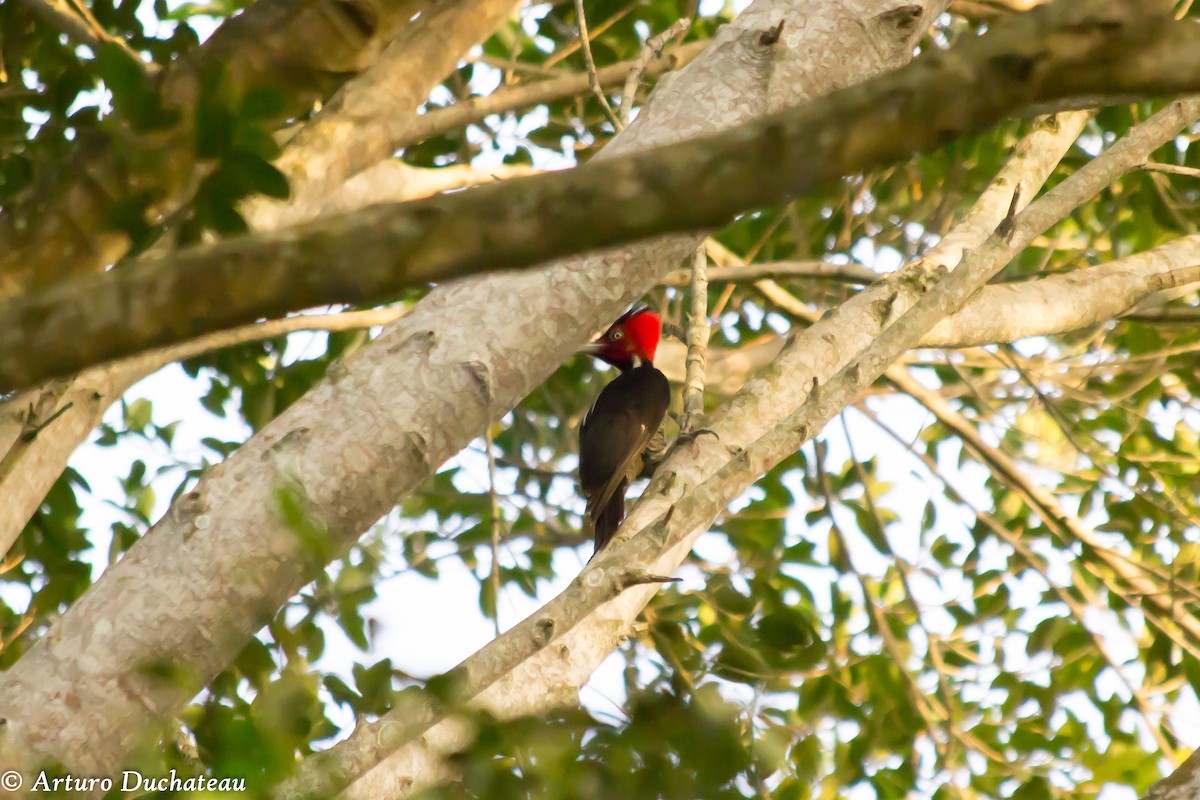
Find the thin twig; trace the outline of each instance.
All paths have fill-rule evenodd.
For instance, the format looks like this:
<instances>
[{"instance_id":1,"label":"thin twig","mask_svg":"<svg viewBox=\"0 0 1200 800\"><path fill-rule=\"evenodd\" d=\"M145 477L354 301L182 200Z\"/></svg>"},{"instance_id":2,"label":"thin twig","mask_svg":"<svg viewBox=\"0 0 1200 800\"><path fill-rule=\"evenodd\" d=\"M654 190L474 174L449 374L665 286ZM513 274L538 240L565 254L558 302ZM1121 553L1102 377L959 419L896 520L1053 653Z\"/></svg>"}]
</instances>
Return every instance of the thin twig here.
<instances>
[{"instance_id":1,"label":"thin twig","mask_svg":"<svg viewBox=\"0 0 1200 800\"><path fill-rule=\"evenodd\" d=\"M1146 171L1163 173L1191 177L1195 178L1200 176L1200 169L1157 162L1148 162L1141 167Z\"/></svg>"},{"instance_id":2,"label":"thin twig","mask_svg":"<svg viewBox=\"0 0 1200 800\"><path fill-rule=\"evenodd\" d=\"M625 128L620 119L611 107L598 79L587 30L583 0L575 0L581 49L583 53L589 80L589 86L593 94L599 102L617 132Z\"/></svg>"},{"instance_id":3,"label":"thin twig","mask_svg":"<svg viewBox=\"0 0 1200 800\"><path fill-rule=\"evenodd\" d=\"M684 33L690 28L691 20L685 17L678 20L663 32L647 40L629 71L625 81L622 95L618 106L622 123L627 126L631 120L633 107L639 82L649 63L661 56L664 46L672 39Z\"/></svg>"},{"instance_id":4,"label":"thin twig","mask_svg":"<svg viewBox=\"0 0 1200 800\"><path fill-rule=\"evenodd\" d=\"M100 371L129 369L139 378L129 378L129 384L173 362L186 360L217 350L303 331L345 332L386 325L401 317L408 310L402 306L327 314L302 314L241 326L162 348L153 349L129 358L98 365L89 369L84 376ZM37 433L69 409L51 406L44 417L29 422L7 452L0 453L0 478L6 476L32 444ZM41 388L22 393L12 400L0 404L0 415L7 411L10 403L25 403L35 392L43 397L50 382ZM0 532L0 543L5 542L11 532L4 530ZM0 544L0 552L8 548Z\"/></svg>"},{"instance_id":5,"label":"thin twig","mask_svg":"<svg viewBox=\"0 0 1200 800\"><path fill-rule=\"evenodd\" d=\"M710 329L707 311L707 254L703 242L694 253L690 289L690 308L687 320L687 340L686 375L683 402L683 421L680 432L686 434L693 432L697 421L704 413L704 388L708 345Z\"/></svg>"},{"instance_id":6,"label":"thin twig","mask_svg":"<svg viewBox=\"0 0 1200 800\"><path fill-rule=\"evenodd\" d=\"M580 41L568 42L546 58L542 65L545 69L553 67L577 51L580 47ZM613 25L632 12L637 6L636 0L597 25L592 32L592 36L600 36Z\"/></svg>"},{"instance_id":7,"label":"thin twig","mask_svg":"<svg viewBox=\"0 0 1200 800\"><path fill-rule=\"evenodd\" d=\"M493 613L494 631L497 638L501 633L499 616L500 594L500 580L499 563L501 514L496 485L496 461L494 453L494 438L492 432L492 426L489 422L485 434L487 459L489 495L490 499L492 523L491 528L491 546L492 552L491 577L493 596Z\"/></svg>"},{"instance_id":8,"label":"thin twig","mask_svg":"<svg viewBox=\"0 0 1200 800\"><path fill-rule=\"evenodd\" d=\"M754 287L769 300L797 318L811 324L817 320L820 315L810 310L793 295L782 288L778 283L768 278L755 280ZM734 253L711 237L705 240L706 251L711 259L722 269L754 268L748 264L748 260ZM813 267L821 262L812 262Z\"/></svg>"},{"instance_id":9,"label":"thin twig","mask_svg":"<svg viewBox=\"0 0 1200 800\"><path fill-rule=\"evenodd\" d=\"M151 350L114 363L158 362L154 369L171 362L189 359L216 350L302 331L344 332L388 325L407 313L407 307L381 307L383 308L325 314L299 314L219 331L174 345Z\"/></svg>"},{"instance_id":10,"label":"thin twig","mask_svg":"<svg viewBox=\"0 0 1200 800\"><path fill-rule=\"evenodd\" d=\"M858 264L832 264L820 261L780 261L740 266L719 266L708 269L709 282L749 282L771 277L827 280L857 285L868 285L884 276ZM660 283L669 286L685 286L690 280L689 270L681 269L667 274Z\"/></svg>"},{"instance_id":11,"label":"thin twig","mask_svg":"<svg viewBox=\"0 0 1200 800\"><path fill-rule=\"evenodd\" d=\"M465 125L478 122L493 114L499 114L578 95L589 90L589 75L582 72L568 72L546 70L547 79L505 84L490 95L470 98L443 108L434 109L419 118L396 144L401 145L428 138ZM652 60L645 69L644 77L658 76L676 69L690 62L704 50L709 42L699 41L677 47ZM601 86L620 86L634 63L631 59L598 68L595 74ZM482 57L476 61L495 65L494 61Z\"/></svg>"}]
</instances>

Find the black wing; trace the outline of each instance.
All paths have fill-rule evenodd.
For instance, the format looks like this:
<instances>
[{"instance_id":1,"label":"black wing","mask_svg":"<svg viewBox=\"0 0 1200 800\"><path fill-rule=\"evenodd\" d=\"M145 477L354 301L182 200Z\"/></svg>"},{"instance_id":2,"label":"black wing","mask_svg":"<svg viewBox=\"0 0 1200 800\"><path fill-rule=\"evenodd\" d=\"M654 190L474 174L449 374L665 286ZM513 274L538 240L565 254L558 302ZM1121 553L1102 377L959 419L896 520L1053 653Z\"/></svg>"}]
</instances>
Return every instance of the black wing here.
<instances>
[{"instance_id":1,"label":"black wing","mask_svg":"<svg viewBox=\"0 0 1200 800\"><path fill-rule=\"evenodd\" d=\"M588 516L592 523L597 551L605 545L619 526L624 514L624 493L636 464L651 439L658 430L669 404L669 385L662 373L647 364L624 373L604 388L589 411L580 429L580 481L583 492L588 499Z\"/></svg>"}]
</instances>

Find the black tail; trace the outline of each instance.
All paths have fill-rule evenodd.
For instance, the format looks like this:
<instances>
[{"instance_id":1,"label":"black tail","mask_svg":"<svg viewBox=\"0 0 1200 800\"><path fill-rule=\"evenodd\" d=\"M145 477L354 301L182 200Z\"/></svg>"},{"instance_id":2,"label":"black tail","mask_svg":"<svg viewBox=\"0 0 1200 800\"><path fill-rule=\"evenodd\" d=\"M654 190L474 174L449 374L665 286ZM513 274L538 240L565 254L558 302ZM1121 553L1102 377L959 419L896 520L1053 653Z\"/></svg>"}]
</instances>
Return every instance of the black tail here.
<instances>
[{"instance_id":1,"label":"black tail","mask_svg":"<svg viewBox=\"0 0 1200 800\"><path fill-rule=\"evenodd\" d=\"M593 521L594 543L593 557L603 549L614 536L624 518L624 498L629 481L621 481L604 507L597 509L589 507L588 512Z\"/></svg>"}]
</instances>

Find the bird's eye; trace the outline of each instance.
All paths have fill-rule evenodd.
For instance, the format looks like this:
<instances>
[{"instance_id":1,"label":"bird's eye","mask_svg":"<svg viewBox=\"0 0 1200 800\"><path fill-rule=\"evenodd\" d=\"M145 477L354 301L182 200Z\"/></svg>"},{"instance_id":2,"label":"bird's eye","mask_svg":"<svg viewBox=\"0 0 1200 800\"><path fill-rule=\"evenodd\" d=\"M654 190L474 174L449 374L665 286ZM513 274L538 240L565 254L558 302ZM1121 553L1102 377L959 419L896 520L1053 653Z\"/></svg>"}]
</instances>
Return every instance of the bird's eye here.
<instances>
[{"instance_id":1,"label":"bird's eye","mask_svg":"<svg viewBox=\"0 0 1200 800\"><path fill-rule=\"evenodd\" d=\"M622 330L617 330L612 332L611 337L612 341L618 341L622 339L624 335Z\"/></svg>"}]
</instances>

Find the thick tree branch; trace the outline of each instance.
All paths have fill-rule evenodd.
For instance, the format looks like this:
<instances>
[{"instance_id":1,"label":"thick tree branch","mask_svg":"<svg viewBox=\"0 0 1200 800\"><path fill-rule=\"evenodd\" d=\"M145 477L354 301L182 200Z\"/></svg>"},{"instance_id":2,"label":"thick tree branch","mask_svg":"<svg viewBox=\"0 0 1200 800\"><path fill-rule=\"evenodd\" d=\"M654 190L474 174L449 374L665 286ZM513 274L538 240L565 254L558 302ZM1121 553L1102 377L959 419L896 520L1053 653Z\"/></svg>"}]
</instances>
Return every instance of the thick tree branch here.
<instances>
[{"instance_id":1,"label":"thick tree branch","mask_svg":"<svg viewBox=\"0 0 1200 800\"><path fill-rule=\"evenodd\" d=\"M985 287L960 313L944 320L922 340L921 346L958 348L1013 341L1031 336L1043 336L1075 330L1122 316L1147 298L1176 283L1162 283L1171 272L1200 263L1200 235L1180 238L1146 252L1103 265L1041 279Z\"/></svg>"},{"instance_id":2,"label":"thick tree branch","mask_svg":"<svg viewBox=\"0 0 1200 800\"><path fill-rule=\"evenodd\" d=\"M251 320L321 304L375 302L407 286L503 267L530 266L550 258L654 235L718 225L737 212L804 193L830 179L888 163L987 125L1037 102L1098 91L1151 94L1200 88L1200 28L1165 17L1101 11L1088 14L1054 4L1000 23L985 36L968 40L947 52L932 52L905 69L736 130L642 153L418 203L376 207L293 231L243 237L75 281L13 302L0 309L0 390L12 389L89 364Z\"/></svg>"},{"instance_id":3,"label":"thick tree branch","mask_svg":"<svg viewBox=\"0 0 1200 800\"><path fill-rule=\"evenodd\" d=\"M1143 800L1194 800L1200 796L1200 750L1196 750L1183 764L1170 775L1152 786L1145 796Z\"/></svg>"}]
</instances>

